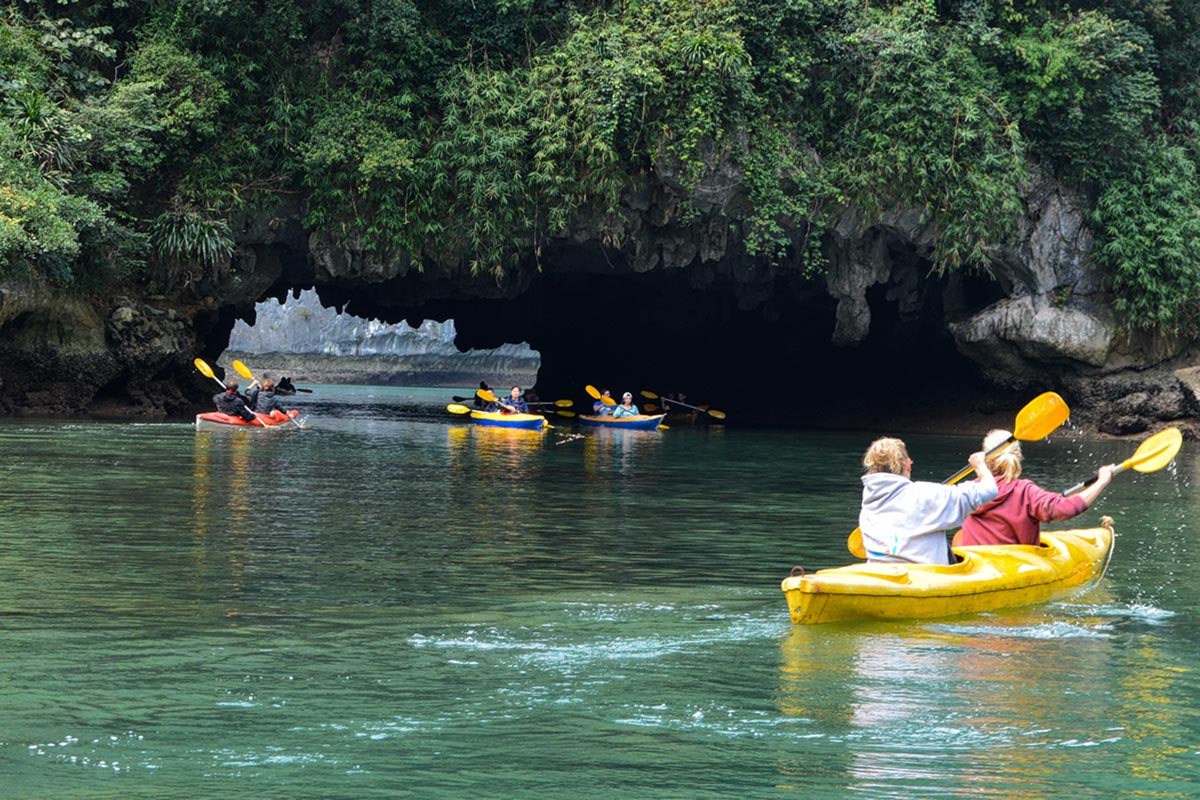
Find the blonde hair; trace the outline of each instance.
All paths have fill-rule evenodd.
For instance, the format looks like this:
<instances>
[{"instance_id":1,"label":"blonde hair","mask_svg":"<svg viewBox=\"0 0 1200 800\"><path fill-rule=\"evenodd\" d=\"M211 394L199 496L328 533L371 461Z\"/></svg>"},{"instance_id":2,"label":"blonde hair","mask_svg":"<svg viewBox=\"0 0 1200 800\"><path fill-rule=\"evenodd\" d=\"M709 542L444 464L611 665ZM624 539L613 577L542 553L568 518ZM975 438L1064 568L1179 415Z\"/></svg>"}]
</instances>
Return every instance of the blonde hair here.
<instances>
[{"instance_id":1,"label":"blonde hair","mask_svg":"<svg viewBox=\"0 0 1200 800\"><path fill-rule=\"evenodd\" d=\"M905 443L898 438L884 437L872 442L863 457L862 464L867 474L885 472L883 473L903 474L908 456Z\"/></svg>"},{"instance_id":2,"label":"blonde hair","mask_svg":"<svg viewBox=\"0 0 1200 800\"><path fill-rule=\"evenodd\" d=\"M1019 442L1013 440L1011 444L987 459L987 466L997 478L1002 478L1009 482L1014 481L1021 475L1023 454ZM985 452L1002 445L1012 437L1011 432L1001 429L991 430L983 439L983 448Z\"/></svg>"}]
</instances>

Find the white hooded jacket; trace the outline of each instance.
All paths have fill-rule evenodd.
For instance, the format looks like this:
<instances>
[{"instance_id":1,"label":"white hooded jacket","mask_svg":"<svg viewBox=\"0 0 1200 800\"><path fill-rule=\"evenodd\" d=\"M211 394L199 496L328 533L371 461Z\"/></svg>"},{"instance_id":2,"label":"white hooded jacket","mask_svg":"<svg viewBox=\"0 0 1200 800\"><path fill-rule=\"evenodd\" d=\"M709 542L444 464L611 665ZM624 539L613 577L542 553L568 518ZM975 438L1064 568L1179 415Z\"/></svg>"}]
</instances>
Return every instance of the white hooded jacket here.
<instances>
[{"instance_id":1,"label":"white hooded jacket","mask_svg":"<svg viewBox=\"0 0 1200 800\"><path fill-rule=\"evenodd\" d=\"M948 548L945 531L960 526L965 518L980 505L996 497L999 489L991 476L963 484L949 485L927 482L915 482L901 475L892 473L873 473L862 476L863 494L859 523L869 561L882 562L948 564Z\"/></svg>"}]
</instances>

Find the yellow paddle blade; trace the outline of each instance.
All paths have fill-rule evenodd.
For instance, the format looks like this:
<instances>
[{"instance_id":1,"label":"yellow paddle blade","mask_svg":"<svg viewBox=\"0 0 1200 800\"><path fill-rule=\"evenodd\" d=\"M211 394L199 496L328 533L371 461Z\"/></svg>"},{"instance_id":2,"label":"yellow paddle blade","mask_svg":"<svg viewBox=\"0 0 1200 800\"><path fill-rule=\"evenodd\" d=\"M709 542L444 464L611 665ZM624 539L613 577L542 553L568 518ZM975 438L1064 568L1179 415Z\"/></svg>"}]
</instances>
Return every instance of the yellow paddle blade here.
<instances>
[{"instance_id":1,"label":"yellow paddle blade","mask_svg":"<svg viewBox=\"0 0 1200 800\"><path fill-rule=\"evenodd\" d=\"M569 418L573 418L576 416L576 412L572 411L558 410L555 413L563 417Z\"/></svg>"},{"instance_id":2,"label":"yellow paddle blade","mask_svg":"<svg viewBox=\"0 0 1200 800\"><path fill-rule=\"evenodd\" d=\"M569 399L562 399L554 401L554 405L559 408L573 408L574 401Z\"/></svg>"},{"instance_id":3,"label":"yellow paddle blade","mask_svg":"<svg viewBox=\"0 0 1200 800\"><path fill-rule=\"evenodd\" d=\"M209 365L203 360L197 357L193 362L197 370L207 377L215 379L215 374Z\"/></svg>"},{"instance_id":4,"label":"yellow paddle blade","mask_svg":"<svg viewBox=\"0 0 1200 800\"><path fill-rule=\"evenodd\" d=\"M1182 442L1182 435L1178 428L1170 427L1151 436L1142 443L1132 456L1121 464L1121 470L1130 468L1143 473L1153 472L1161 469L1172 461L1180 449Z\"/></svg>"},{"instance_id":5,"label":"yellow paddle blade","mask_svg":"<svg viewBox=\"0 0 1200 800\"><path fill-rule=\"evenodd\" d=\"M641 390L639 393L642 397L653 400L659 399L659 396L655 393L644 390Z\"/></svg>"},{"instance_id":6,"label":"yellow paddle blade","mask_svg":"<svg viewBox=\"0 0 1200 800\"><path fill-rule=\"evenodd\" d=\"M1056 392L1046 392L1030 401L1017 415L1013 433L1014 438L1023 441L1037 441L1043 439L1059 427L1068 419L1070 411L1065 401Z\"/></svg>"},{"instance_id":7,"label":"yellow paddle blade","mask_svg":"<svg viewBox=\"0 0 1200 800\"><path fill-rule=\"evenodd\" d=\"M863 541L861 529L857 528L849 536L847 542L847 548L851 554L859 558L866 558L866 551Z\"/></svg>"},{"instance_id":8,"label":"yellow paddle blade","mask_svg":"<svg viewBox=\"0 0 1200 800\"><path fill-rule=\"evenodd\" d=\"M724 420L726 418L726 414L724 412L712 409L706 410L709 415L716 419Z\"/></svg>"},{"instance_id":9,"label":"yellow paddle blade","mask_svg":"<svg viewBox=\"0 0 1200 800\"><path fill-rule=\"evenodd\" d=\"M479 398L489 402L497 402L497 398L493 392L489 390L480 389L475 393Z\"/></svg>"},{"instance_id":10,"label":"yellow paddle blade","mask_svg":"<svg viewBox=\"0 0 1200 800\"><path fill-rule=\"evenodd\" d=\"M653 412L657 411L657 406L652 403L647 403L642 406L646 411Z\"/></svg>"},{"instance_id":11,"label":"yellow paddle blade","mask_svg":"<svg viewBox=\"0 0 1200 800\"><path fill-rule=\"evenodd\" d=\"M669 429L669 425L660 423L658 427L659 430L665 430Z\"/></svg>"},{"instance_id":12,"label":"yellow paddle blade","mask_svg":"<svg viewBox=\"0 0 1200 800\"><path fill-rule=\"evenodd\" d=\"M472 409L464 405L453 403L446 405L446 410L450 413L458 415L462 415L469 414Z\"/></svg>"},{"instance_id":13,"label":"yellow paddle blade","mask_svg":"<svg viewBox=\"0 0 1200 800\"><path fill-rule=\"evenodd\" d=\"M250 380L254 380L254 376L251 370L240 360L234 360L232 364L233 368L243 377Z\"/></svg>"},{"instance_id":14,"label":"yellow paddle blade","mask_svg":"<svg viewBox=\"0 0 1200 800\"><path fill-rule=\"evenodd\" d=\"M600 399L601 395L600 391L591 385L585 386L585 390L588 395L594 399Z\"/></svg>"}]
</instances>

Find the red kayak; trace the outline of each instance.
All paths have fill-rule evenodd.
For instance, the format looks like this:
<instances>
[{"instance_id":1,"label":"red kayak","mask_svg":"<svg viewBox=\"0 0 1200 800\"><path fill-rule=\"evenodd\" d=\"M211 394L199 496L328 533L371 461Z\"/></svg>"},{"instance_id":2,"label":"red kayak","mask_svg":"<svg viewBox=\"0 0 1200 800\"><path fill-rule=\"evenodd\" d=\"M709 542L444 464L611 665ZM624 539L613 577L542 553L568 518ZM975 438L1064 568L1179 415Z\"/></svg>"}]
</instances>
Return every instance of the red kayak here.
<instances>
[{"instance_id":1,"label":"red kayak","mask_svg":"<svg viewBox=\"0 0 1200 800\"><path fill-rule=\"evenodd\" d=\"M254 429L276 427L287 424L299 416L299 410L291 409L285 415L275 409L269 415L256 413L257 422L249 422L237 416L233 416L215 411L196 414L196 429L235 428Z\"/></svg>"}]
</instances>

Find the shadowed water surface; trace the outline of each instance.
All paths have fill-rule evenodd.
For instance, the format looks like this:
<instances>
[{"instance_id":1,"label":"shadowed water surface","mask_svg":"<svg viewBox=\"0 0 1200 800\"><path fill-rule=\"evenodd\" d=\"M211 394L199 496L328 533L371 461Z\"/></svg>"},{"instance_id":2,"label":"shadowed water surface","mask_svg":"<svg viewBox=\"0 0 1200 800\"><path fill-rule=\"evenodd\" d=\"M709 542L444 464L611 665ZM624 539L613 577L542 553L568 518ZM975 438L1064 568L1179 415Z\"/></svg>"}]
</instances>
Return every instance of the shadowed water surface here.
<instances>
[{"instance_id":1,"label":"shadowed water surface","mask_svg":"<svg viewBox=\"0 0 1200 800\"><path fill-rule=\"evenodd\" d=\"M446 390L321 387L297 399L312 429L196 432L190 425L0 421L0 796L7 798L465 798L635 798L1192 797L1200 777L1200 660L1195 529L1197 459L1187 444L1176 463L1155 475L1123 474L1079 526L1113 515L1119 535L1113 567L1101 586L1069 602L930 622L799 627L790 624L779 582L797 562L809 569L846 563L845 538L856 522L859 456L873 434L675 427L655 433L576 430L564 419L546 433L484 429L445 419ZM1025 447L1030 478L1061 489L1132 453L1138 443L1082 441L1067 432ZM940 480L962 466L975 441L958 437L912 436L916 478Z\"/></svg>"}]
</instances>

